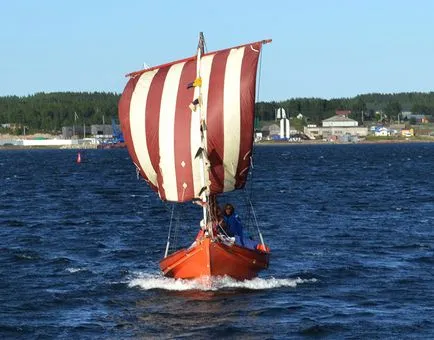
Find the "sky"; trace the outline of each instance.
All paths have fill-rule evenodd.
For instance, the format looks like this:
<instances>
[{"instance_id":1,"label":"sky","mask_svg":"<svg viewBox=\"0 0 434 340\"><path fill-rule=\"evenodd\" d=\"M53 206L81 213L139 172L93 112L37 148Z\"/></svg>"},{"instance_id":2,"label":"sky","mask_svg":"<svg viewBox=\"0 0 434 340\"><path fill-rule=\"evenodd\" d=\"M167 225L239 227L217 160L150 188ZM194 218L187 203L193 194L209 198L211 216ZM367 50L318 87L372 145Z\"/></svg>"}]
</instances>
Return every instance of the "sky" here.
<instances>
[{"instance_id":1,"label":"sky","mask_svg":"<svg viewBox=\"0 0 434 340\"><path fill-rule=\"evenodd\" d=\"M312 97L328 99L349 97L369 93L430 92L434 87L434 1L428 0L234 0L205 1L170 0L2 0L0 6L0 96L26 96L41 92L122 92L127 80L124 74L142 69L144 64L153 66L195 55L199 32L204 32L207 49L211 51L271 38L273 43L263 46L257 100L262 101L282 101L287 99Z\"/></svg>"}]
</instances>

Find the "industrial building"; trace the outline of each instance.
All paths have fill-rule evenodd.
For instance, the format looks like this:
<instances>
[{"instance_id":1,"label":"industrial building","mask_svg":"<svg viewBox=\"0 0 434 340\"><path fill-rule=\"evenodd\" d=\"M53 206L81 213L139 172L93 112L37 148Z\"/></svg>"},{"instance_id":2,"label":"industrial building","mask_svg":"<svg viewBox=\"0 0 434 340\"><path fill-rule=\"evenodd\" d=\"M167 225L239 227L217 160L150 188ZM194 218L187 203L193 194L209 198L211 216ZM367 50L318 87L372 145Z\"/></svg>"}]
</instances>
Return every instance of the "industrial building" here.
<instances>
[{"instance_id":1,"label":"industrial building","mask_svg":"<svg viewBox=\"0 0 434 340\"><path fill-rule=\"evenodd\" d=\"M331 139L335 139L347 135L362 137L368 136L368 127L359 127L357 121L347 117L352 112L348 110L337 110L335 116L329 118L322 121L322 127L318 127L315 125L309 125L306 127L304 127L304 132L307 136L311 136L316 138Z\"/></svg>"}]
</instances>

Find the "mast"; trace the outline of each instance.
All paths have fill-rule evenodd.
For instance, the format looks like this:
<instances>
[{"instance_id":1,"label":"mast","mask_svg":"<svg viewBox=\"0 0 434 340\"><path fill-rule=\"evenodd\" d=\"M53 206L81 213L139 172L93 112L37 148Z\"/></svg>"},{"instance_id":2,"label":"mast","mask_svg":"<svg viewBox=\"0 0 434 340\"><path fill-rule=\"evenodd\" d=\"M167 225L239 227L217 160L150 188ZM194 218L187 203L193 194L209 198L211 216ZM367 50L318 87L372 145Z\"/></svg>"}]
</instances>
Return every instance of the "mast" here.
<instances>
[{"instance_id":1,"label":"mast","mask_svg":"<svg viewBox=\"0 0 434 340\"><path fill-rule=\"evenodd\" d=\"M197 53L196 81L198 85L195 89L195 98L198 99L197 112L199 116L200 120L201 146L202 151L200 157L200 165L201 187L202 187L200 196L202 201L203 219L206 229L211 237L213 237L212 232L212 225L210 228L208 225L208 211L209 191L207 187L206 180L206 174L208 170L208 166L206 158L207 152L207 136L206 127L205 116L202 109L202 98L201 75L201 56L205 53L204 46L204 39L203 32L200 32Z\"/></svg>"}]
</instances>

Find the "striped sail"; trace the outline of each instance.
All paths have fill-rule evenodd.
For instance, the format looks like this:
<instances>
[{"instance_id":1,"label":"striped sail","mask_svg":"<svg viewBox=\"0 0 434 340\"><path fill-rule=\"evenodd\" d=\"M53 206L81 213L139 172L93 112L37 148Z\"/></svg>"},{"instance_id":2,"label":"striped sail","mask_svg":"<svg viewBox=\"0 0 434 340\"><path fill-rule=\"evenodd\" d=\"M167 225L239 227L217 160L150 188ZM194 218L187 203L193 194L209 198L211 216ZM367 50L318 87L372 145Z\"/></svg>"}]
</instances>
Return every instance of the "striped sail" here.
<instances>
[{"instance_id":1,"label":"striped sail","mask_svg":"<svg viewBox=\"0 0 434 340\"><path fill-rule=\"evenodd\" d=\"M188 84L193 82L196 77L197 57L192 57L183 60L141 71L132 73L119 102L119 112L120 122L131 158L151 188L157 192L162 200L182 202L198 198L202 188L200 160L196 155L201 146L201 128L199 112L190 110L189 106L198 96L198 88L188 88ZM255 93L257 65L262 42L258 42L206 54L200 59L201 87L202 97L201 110L207 126L205 143L209 167L205 174L205 183L211 195L242 188L245 184L249 167L253 140Z\"/></svg>"}]
</instances>

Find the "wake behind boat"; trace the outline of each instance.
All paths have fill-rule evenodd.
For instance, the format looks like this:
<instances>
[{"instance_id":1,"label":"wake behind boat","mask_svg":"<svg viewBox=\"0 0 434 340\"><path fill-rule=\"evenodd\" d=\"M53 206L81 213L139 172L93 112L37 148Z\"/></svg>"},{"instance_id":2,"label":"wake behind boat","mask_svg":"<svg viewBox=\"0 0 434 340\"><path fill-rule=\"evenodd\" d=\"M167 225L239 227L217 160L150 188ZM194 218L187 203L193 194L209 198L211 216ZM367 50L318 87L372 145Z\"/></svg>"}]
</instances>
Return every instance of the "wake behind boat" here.
<instances>
[{"instance_id":1,"label":"wake behind boat","mask_svg":"<svg viewBox=\"0 0 434 340\"><path fill-rule=\"evenodd\" d=\"M119 102L119 118L130 155L139 172L152 189L158 193L161 200L180 203L193 200L201 206L203 215L198 236L190 247L176 251L169 255L170 241L170 229L164 257L159 264L163 274L169 277L190 279L206 276L229 276L239 280L255 278L260 270L268 268L270 252L257 225L258 241L252 241L240 233L231 231L231 219L224 219L227 225L222 220L222 212L215 201L218 195L245 187L251 162L253 141L256 77L258 62L262 45L272 40L266 40L208 53L204 52L204 40L201 32L196 56L132 73Z\"/></svg>"}]
</instances>

